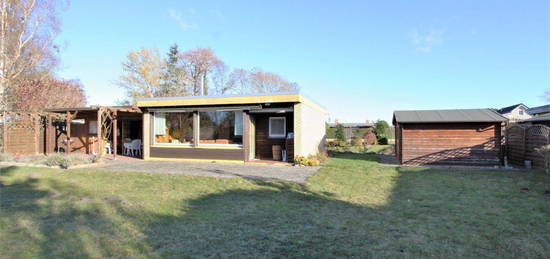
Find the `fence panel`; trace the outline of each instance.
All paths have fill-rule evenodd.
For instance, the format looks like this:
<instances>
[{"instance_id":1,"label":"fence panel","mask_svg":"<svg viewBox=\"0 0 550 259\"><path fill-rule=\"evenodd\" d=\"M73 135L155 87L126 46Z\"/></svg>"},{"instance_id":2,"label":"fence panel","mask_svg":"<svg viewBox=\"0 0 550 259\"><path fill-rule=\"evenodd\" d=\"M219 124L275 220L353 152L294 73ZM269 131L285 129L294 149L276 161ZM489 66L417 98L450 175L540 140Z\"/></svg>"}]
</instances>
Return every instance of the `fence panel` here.
<instances>
[{"instance_id":1,"label":"fence panel","mask_svg":"<svg viewBox=\"0 0 550 259\"><path fill-rule=\"evenodd\" d=\"M516 166L525 166L525 160L531 160L533 168L545 168L544 157L537 152L536 151L537 148L550 144L550 127L543 125L520 126L516 125L507 128L506 139L506 155L510 164Z\"/></svg>"},{"instance_id":2,"label":"fence panel","mask_svg":"<svg viewBox=\"0 0 550 259\"><path fill-rule=\"evenodd\" d=\"M521 126L515 125L507 128L506 133L506 150L508 162L512 165L517 166L524 166L525 150L525 128Z\"/></svg>"}]
</instances>

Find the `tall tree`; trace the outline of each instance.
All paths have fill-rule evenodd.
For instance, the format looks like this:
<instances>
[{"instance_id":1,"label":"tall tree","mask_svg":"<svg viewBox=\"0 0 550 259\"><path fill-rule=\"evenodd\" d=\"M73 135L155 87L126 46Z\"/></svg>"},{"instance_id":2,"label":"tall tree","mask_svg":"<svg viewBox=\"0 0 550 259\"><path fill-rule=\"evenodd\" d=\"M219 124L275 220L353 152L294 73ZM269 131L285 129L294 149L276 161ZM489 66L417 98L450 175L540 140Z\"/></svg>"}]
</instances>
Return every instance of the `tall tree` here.
<instances>
[{"instance_id":1,"label":"tall tree","mask_svg":"<svg viewBox=\"0 0 550 259\"><path fill-rule=\"evenodd\" d=\"M214 68L224 65L223 61L220 60L215 54L212 49L208 48L197 48L190 50L186 51L180 56L186 68L186 70L193 87L193 95L209 95L209 79Z\"/></svg>"},{"instance_id":2,"label":"tall tree","mask_svg":"<svg viewBox=\"0 0 550 259\"><path fill-rule=\"evenodd\" d=\"M58 48L53 42L54 37L59 33L59 25L58 12L64 4L63 1L49 0L0 0L0 109L7 109L8 93L17 83L25 78L49 75L57 63L57 56Z\"/></svg>"},{"instance_id":3,"label":"tall tree","mask_svg":"<svg viewBox=\"0 0 550 259\"><path fill-rule=\"evenodd\" d=\"M379 137L386 137L386 133L388 128L389 128L389 124L384 120L377 120L374 127L374 130L378 138Z\"/></svg>"},{"instance_id":4,"label":"tall tree","mask_svg":"<svg viewBox=\"0 0 550 259\"><path fill-rule=\"evenodd\" d=\"M163 87L166 91L166 95L177 96L184 96L189 95L190 91L189 87L190 83L184 66L183 66L180 57L180 52L177 44L173 44L170 48L168 53L166 63L162 80Z\"/></svg>"},{"instance_id":5,"label":"tall tree","mask_svg":"<svg viewBox=\"0 0 550 259\"><path fill-rule=\"evenodd\" d=\"M165 64L159 53L159 49L150 49L142 47L137 51L132 51L128 53L126 61L122 63L124 74L120 76L117 84L126 90L128 99L132 104L138 98L145 97L168 96L170 95L170 91L168 91L162 83L162 77Z\"/></svg>"},{"instance_id":6,"label":"tall tree","mask_svg":"<svg viewBox=\"0 0 550 259\"><path fill-rule=\"evenodd\" d=\"M86 105L86 97L82 84L77 80L61 80L49 77L38 79L26 79L21 81L13 90L10 94L10 101L12 102L14 110L21 111L39 112L46 108L73 107L80 107Z\"/></svg>"}]
</instances>

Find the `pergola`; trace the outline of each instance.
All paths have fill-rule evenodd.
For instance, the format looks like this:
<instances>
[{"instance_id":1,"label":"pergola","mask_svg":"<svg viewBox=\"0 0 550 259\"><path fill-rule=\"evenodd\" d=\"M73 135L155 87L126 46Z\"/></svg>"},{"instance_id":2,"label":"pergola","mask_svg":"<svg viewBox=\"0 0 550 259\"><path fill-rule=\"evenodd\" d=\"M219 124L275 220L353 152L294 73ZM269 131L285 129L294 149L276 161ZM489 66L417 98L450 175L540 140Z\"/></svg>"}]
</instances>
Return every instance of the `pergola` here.
<instances>
[{"instance_id":1,"label":"pergola","mask_svg":"<svg viewBox=\"0 0 550 259\"><path fill-rule=\"evenodd\" d=\"M61 114L65 115L67 144L65 152L70 153L71 151L71 124L74 119L76 119L79 114L81 115L85 114L89 116L93 116L97 118L97 134L99 147L98 156L102 156L105 151L105 143L112 135L113 143L113 154L115 158L117 154L118 124L118 119L121 114L141 114L142 112L138 107L134 106L91 106L89 107L61 108L48 109L44 111L47 113L47 121L48 125L52 125L52 118L54 114ZM50 138L46 138L46 150L53 150ZM50 133L51 127L46 127L47 131L46 133L49 137Z\"/></svg>"}]
</instances>

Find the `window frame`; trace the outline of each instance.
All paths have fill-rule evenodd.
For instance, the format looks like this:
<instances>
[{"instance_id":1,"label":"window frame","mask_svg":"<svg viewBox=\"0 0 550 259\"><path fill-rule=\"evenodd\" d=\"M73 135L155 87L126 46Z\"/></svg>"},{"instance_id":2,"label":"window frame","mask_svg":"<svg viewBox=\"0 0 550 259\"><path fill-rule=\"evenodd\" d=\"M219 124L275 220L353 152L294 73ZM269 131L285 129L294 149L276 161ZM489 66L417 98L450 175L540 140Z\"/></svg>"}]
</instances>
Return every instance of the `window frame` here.
<instances>
[{"instance_id":1,"label":"window frame","mask_svg":"<svg viewBox=\"0 0 550 259\"><path fill-rule=\"evenodd\" d=\"M191 113L192 116L194 116L193 112L181 111L156 111L152 113L153 120L151 134L152 132L153 144L155 146L187 146L189 147L194 145L195 141L195 139L192 140L191 143L165 143L157 142L156 137L156 113ZM194 125L194 119L192 122L193 122Z\"/></svg>"},{"instance_id":2,"label":"window frame","mask_svg":"<svg viewBox=\"0 0 550 259\"><path fill-rule=\"evenodd\" d=\"M198 136L198 147L217 147L215 146L224 147L238 147L242 148L244 143L244 117L243 117L241 121L243 129L242 131L243 135L240 136L243 138L243 143L241 144L230 144L210 143L200 143L201 138L200 137L200 133L201 129L200 124L201 120L200 116L200 112L207 112L205 111L198 111L198 129L199 133ZM236 118L236 112L241 112L241 116L243 116L244 112L243 110L229 110L225 109L221 108L223 109L217 109L207 110L210 111L215 111L230 112L234 112Z\"/></svg>"},{"instance_id":3,"label":"window frame","mask_svg":"<svg viewBox=\"0 0 550 259\"><path fill-rule=\"evenodd\" d=\"M88 135L97 135L97 133L98 121L96 120L88 120ZM95 122L95 127L90 127L92 126L92 122ZM95 132L92 132L89 130L94 129Z\"/></svg>"},{"instance_id":4,"label":"window frame","mask_svg":"<svg viewBox=\"0 0 550 259\"><path fill-rule=\"evenodd\" d=\"M286 138L286 133L287 135L286 128L286 117L280 116L278 117L269 117L268 130L268 136L269 138L278 139ZM282 119L283 121L283 134L273 134L272 131L272 120L279 120Z\"/></svg>"},{"instance_id":5,"label":"window frame","mask_svg":"<svg viewBox=\"0 0 550 259\"><path fill-rule=\"evenodd\" d=\"M217 146L220 147L238 147L242 148L244 143L242 144L229 144L211 143L213 144L205 143L200 143L200 116L199 111L191 111L187 110L183 111L166 109L168 110L156 110L151 112L152 122L152 126L150 131L152 134L152 140L153 146L157 146L161 147L164 146L168 147L172 146L195 147L201 148L202 147L208 147L213 148ZM155 113L192 113L194 117L196 112L198 117L197 121L193 120L193 128L196 127L199 129L198 139L194 139L189 143L160 143L156 141L155 133L156 131L155 126L156 128L156 118ZM244 140L244 110L239 110L243 117L241 121L243 124L243 142ZM222 109L212 109L212 111L229 111ZM237 112L237 110L228 110L231 112ZM197 125L194 124L197 122Z\"/></svg>"}]
</instances>

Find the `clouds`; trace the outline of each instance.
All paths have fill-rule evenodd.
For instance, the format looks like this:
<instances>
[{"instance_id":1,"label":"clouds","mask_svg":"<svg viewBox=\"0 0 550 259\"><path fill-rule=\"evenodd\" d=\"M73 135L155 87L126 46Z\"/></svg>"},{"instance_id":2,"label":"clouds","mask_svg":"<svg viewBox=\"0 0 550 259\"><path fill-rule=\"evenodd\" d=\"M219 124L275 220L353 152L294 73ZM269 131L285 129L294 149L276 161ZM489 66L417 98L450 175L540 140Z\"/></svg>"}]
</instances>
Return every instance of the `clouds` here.
<instances>
[{"instance_id":1,"label":"clouds","mask_svg":"<svg viewBox=\"0 0 550 259\"><path fill-rule=\"evenodd\" d=\"M194 22L191 21L196 14L196 10L192 8L191 8L187 10L187 16L185 16L173 9L169 9L168 12L168 16L177 23L180 28L184 31L198 30L199 26Z\"/></svg>"},{"instance_id":2,"label":"clouds","mask_svg":"<svg viewBox=\"0 0 550 259\"><path fill-rule=\"evenodd\" d=\"M431 52L434 47L443 43L443 39L444 31L442 30L434 30L432 29L426 32L422 32L416 29L412 29L408 34L409 38L411 42L414 46L417 51L424 52Z\"/></svg>"}]
</instances>

